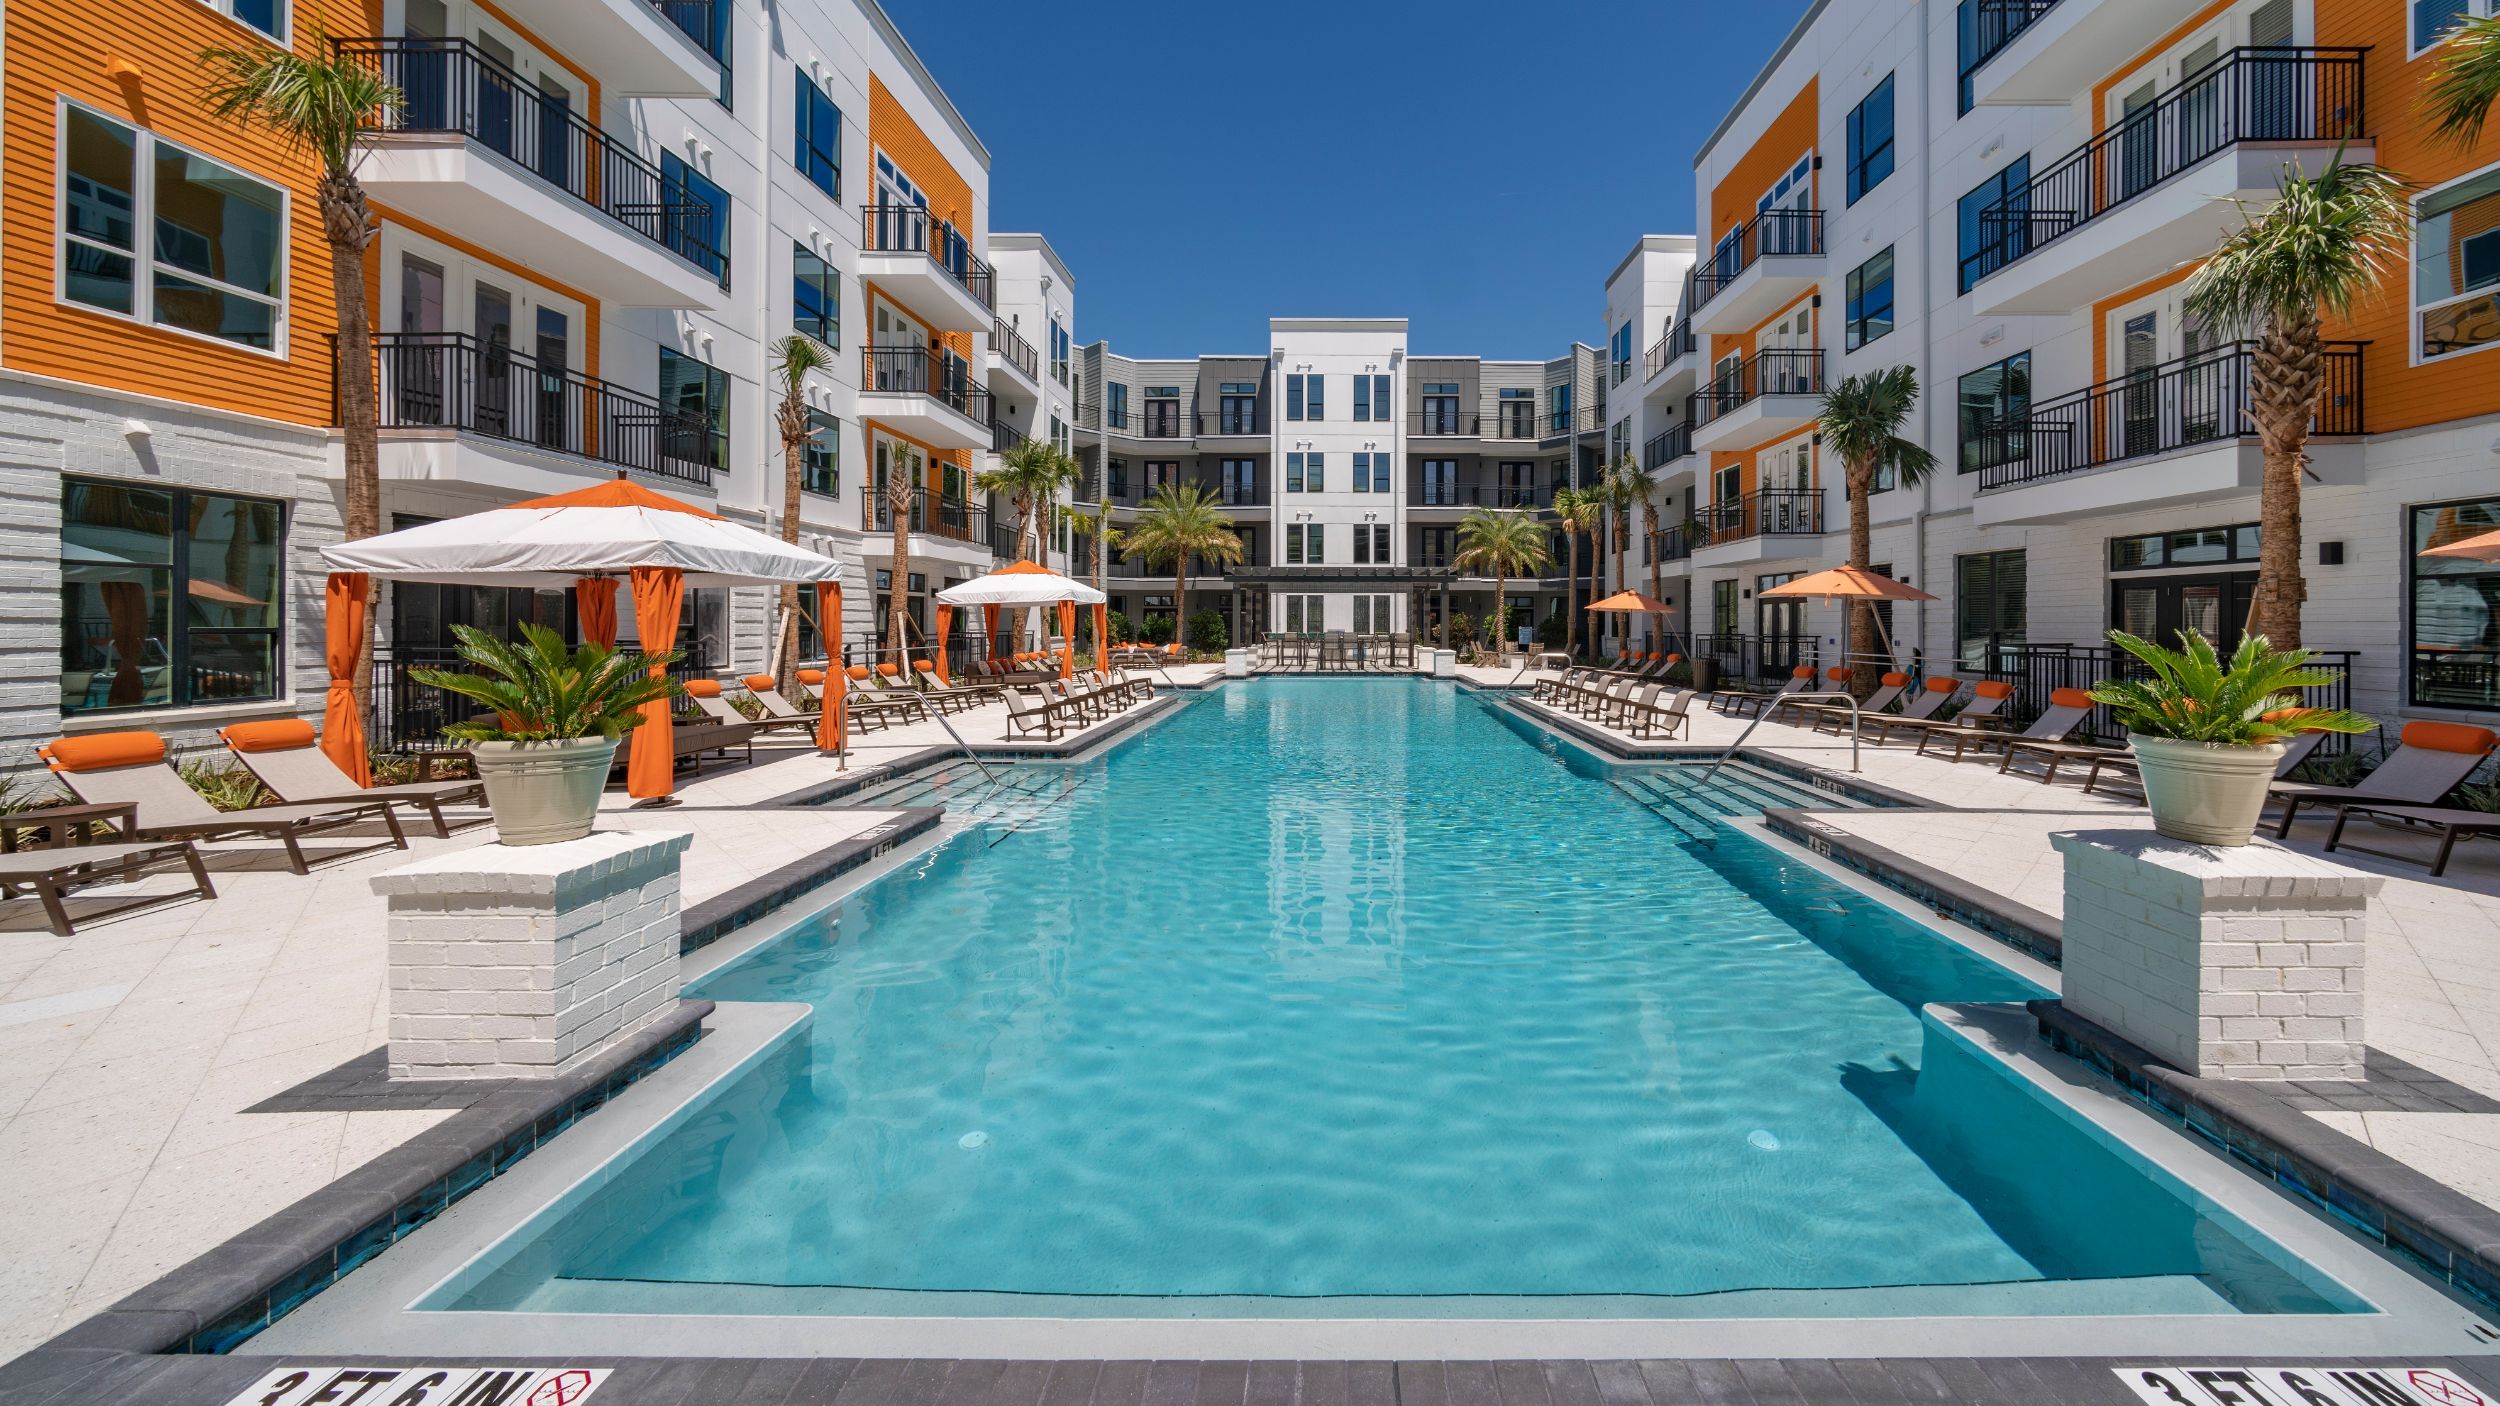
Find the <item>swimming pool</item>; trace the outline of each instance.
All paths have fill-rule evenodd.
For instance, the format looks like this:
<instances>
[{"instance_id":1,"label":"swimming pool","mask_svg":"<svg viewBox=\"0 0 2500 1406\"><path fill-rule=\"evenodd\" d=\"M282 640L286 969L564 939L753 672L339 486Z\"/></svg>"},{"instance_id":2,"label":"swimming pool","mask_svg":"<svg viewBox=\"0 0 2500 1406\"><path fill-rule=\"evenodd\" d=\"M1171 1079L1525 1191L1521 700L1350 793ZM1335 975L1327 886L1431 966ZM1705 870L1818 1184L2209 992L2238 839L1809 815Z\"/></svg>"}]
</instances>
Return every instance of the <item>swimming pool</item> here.
<instances>
[{"instance_id":1,"label":"swimming pool","mask_svg":"<svg viewBox=\"0 0 2500 1406\"><path fill-rule=\"evenodd\" d=\"M2351 1312L2368 1305L1921 1019L1926 1002L2014 1002L2042 993L2023 978L1737 832L1700 843L1616 784L1626 772L1516 731L1477 696L1424 680L1265 680L1228 686L1087 764L1006 822L972 828L702 983L715 1000L808 1002L812 1025L478 1271L445 1286L433 1307L471 1311L1108 1316L1660 1316Z\"/></svg>"}]
</instances>

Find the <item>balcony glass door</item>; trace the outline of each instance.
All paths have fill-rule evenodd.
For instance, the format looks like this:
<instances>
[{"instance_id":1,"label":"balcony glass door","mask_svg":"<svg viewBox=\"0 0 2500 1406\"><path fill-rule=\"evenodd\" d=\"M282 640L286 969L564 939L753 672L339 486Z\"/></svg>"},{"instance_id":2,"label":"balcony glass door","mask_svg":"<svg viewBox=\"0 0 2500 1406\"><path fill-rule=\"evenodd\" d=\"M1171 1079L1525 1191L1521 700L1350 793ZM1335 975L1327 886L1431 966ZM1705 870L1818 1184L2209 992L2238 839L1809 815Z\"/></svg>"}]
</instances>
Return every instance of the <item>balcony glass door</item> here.
<instances>
[{"instance_id":1,"label":"balcony glass door","mask_svg":"<svg viewBox=\"0 0 2500 1406\"><path fill-rule=\"evenodd\" d=\"M2166 578L2122 578L2112 581L2110 627L2175 648L2181 630L2194 630L2226 653L2237 647L2255 587L2256 573L2228 573Z\"/></svg>"},{"instance_id":2,"label":"balcony glass door","mask_svg":"<svg viewBox=\"0 0 2500 1406\"><path fill-rule=\"evenodd\" d=\"M482 433L511 438L513 391L513 314L511 294L481 280L475 285L473 300L473 333L480 349L481 364L476 392L477 428Z\"/></svg>"},{"instance_id":3,"label":"balcony glass door","mask_svg":"<svg viewBox=\"0 0 2500 1406\"><path fill-rule=\"evenodd\" d=\"M1794 572L1758 575L1756 586L1757 627L1760 643L1761 672L1765 676L1785 675L1799 663L1805 631L1805 601L1792 598L1764 598L1763 591L1796 579Z\"/></svg>"},{"instance_id":4,"label":"balcony glass door","mask_svg":"<svg viewBox=\"0 0 2500 1406\"><path fill-rule=\"evenodd\" d=\"M2158 441L2159 390L2155 369L2159 363L2159 314L2148 311L2127 319L2122 328L2122 373L2128 380L2121 397L2122 441L2127 457L2150 452Z\"/></svg>"},{"instance_id":5,"label":"balcony glass door","mask_svg":"<svg viewBox=\"0 0 2500 1406\"><path fill-rule=\"evenodd\" d=\"M569 318L561 311L543 306L535 309L537 373L531 378L534 383L534 403L531 410L535 423L536 439L542 446L574 451L580 443L567 393L568 387L564 372L570 361Z\"/></svg>"},{"instance_id":6,"label":"balcony glass door","mask_svg":"<svg viewBox=\"0 0 2500 1406\"><path fill-rule=\"evenodd\" d=\"M2122 96L2117 121L2120 132L2117 147L2119 200L2129 199L2156 182L2159 163L2159 138L2156 110L2157 85L2149 80Z\"/></svg>"},{"instance_id":7,"label":"balcony glass door","mask_svg":"<svg viewBox=\"0 0 2500 1406\"><path fill-rule=\"evenodd\" d=\"M399 332L429 340L403 343L391 349L381 362L386 394L395 400L400 424L448 424L445 394L447 379L440 336L445 330L444 269L430 262L403 253L401 263Z\"/></svg>"}]
</instances>

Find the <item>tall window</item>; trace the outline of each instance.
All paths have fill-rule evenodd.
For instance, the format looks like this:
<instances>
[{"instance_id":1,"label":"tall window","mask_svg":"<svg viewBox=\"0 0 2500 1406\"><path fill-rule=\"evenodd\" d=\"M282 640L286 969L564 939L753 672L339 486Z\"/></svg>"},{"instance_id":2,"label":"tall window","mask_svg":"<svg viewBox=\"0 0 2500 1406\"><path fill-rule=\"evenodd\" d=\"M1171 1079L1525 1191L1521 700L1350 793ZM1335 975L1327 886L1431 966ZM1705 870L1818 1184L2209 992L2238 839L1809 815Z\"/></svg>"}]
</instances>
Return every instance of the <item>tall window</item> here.
<instances>
[{"instance_id":1,"label":"tall window","mask_svg":"<svg viewBox=\"0 0 2500 1406\"><path fill-rule=\"evenodd\" d=\"M1304 378L1300 373L1286 375L1285 381L1287 404L1286 411L1288 421L1301 421L1305 419Z\"/></svg>"},{"instance_id":2,"label":"tall window","mask_svg":"<svg viewBox=\"0 0 2500 1406\"><path fill-rule=\"evenodd\" d=\"M1956 612L1959 667L1974 669L1990 667L1990 644L2020 644L2025 642L2027 624L2025 551L2015 549L1963 555L1956 558Z\"/></svg>"},{"instance_id":3,"label":"tall window","mask_svg":"<svg viewBox=\"0 0 2500 1406\"><path fill-rule=\"evenodd\" d=\"M1256 433L1256 383L1220 383L1219 433L1230 435Z\"/></svg>"},{"instance_id":4,"label":"tall window","mask_svg":"<svg viewBox=\"0 0 2500 1406\"><path fill-rule=\"evenodd\" d=\"M1373 456L1367 452L1357 452L1352 457L1351 491L1358 493L1370 493L1371 461ZM1361 377L1356 383L1361 386Z\"/></svg>"},{"instance_id":5,"label":"tall window","mask_svg":"<svg viewBox=\"0 0 2500 1406\"><path fill-rule=\"evenodd\" d=\"M1148 386L1145 390L1143 433L1149 436L1166 438L1179 437L1181 430L1179 386L1174 385Z\"/></svg>"},{"instance_id":6,"label":"tall window","mask_svg":"<svg viewBox=\"0 0 2500 1406\"><path fill-rule=\"evenodd\" d=\"M1966 294L1979 279L2027 251L2029 232L2028 209L2029 159L2027 154L2013 160L1999 172L1964 195L1957 204L1958 290ZM2002 202L2005 207L1992 218L1982 218Z\"/></svg>"},{"instance_id":7,"label":"tall window","mask_svg":"<svg viewBox=\"0 0 2500 1406\"><path fill-rule=\"evenodd\" d=\"M73 477L62 482L60 708L67 713L277 698L283 685L280 642L285 552L283 505L278 502Z\"/></svg>"},{"instance_id":8,"label":"tall window","mask_svg":"<svg viewBox=\"0 0 2500 1406\"><path fill-rule=\"evenodd\" d=\"M808 412L808 430L803 467L802 487L805 491L827 496L838 496L840 492L839 461L839 419L833 415L811 408Z\"/></svg>"},{"instance_id":9,"label":"tall window","mask_svg":"<svg viewBox=\"0 0 2500 1406\"><path fill-rule=\"evenodd\" d=\"M1290 492L1305 492L1304 454L1297 452L1289 452L1286 457L1286 472L1285 491Z\"/></svg>"},{"instance_id":10,"label":"tall window","mask_svg":"<svg viewBox=\"0 0 2500 1406\"><path fill-rule=\"evenodd\" d=\"M1847 161L1846 200L1851 205L1893 173L1895 157L1894 76L1888 73L1850 113L1847 120Z\"/></svg>"},{"instance_id":11,"label":"tall window","mask_svg":"<svg viewBox=\"0 0 2500 1406\"><path fill-rule=\"evenodd\" d=\"M1229 457L1220 461L1222 502L1227 506L1249 505L1255 503L1256 487L1256 460Z\"/></svg>"},{"instance_id":12,"label":"tall window","mask_svg":"<svg viewBox=\"0 0 2500 1406\"><path fill-rule=\"evenodd\" d=\"M1428 383L1422 386L1421 422L1416 431L1423 434L1452 435L1459 432L1458 383Z\"/></svg>"},{"instance_id":13,"label":"tall window","mask_svg":"<svg viewBox=\"0 0 2500 1406\"><path fill-rule=\"evenodd\" d=\"M287 40L287 0L203 0L210 8L226 15L282 44Z\"/></svg>"},{"instance_id":14,"label":"tall window","mask_svg":"<svg viewBox=\"0 0 2500 1406\"><path fill-rule=\"evenodd\" d=\"M1629 378L1634 336L1632 324L1626 322L1618 327L1613 334L1610 346L1614 383L1619 384Z\"/></svg>"},{"instance_id":15,"label":"tall window","mask_svg":"<svg viewBox=\"0 0 2500 1406\"><path fill-rule=\"evenodd\" d=\"M794 159L798 170L813 184L833 198L840 198L840 113L828 95L801 69L796 70Z\"/></svg>"},{"instance_id":16,"label":"tall window","mask_svg":"<svg viewBox=\"0 0 2500 1406\"><path fill-rule=\"evenodd\" d=\"M1387 422L1392 419L1393 406L1391 386L1392 378L1386 374L1375 374L1370 377L1372 385L1373 421Z\"/></svg>"},{"instance_id":17,"label":"tall window","mask_svg":"<svg viewBox=\"0 0 2500 1406\"><path fill-rule=\"evenodd\" d=\"M1961 376L1957 387L1959 472L1968 473L2028 458L2028 420L2031 353L2027 350Z\"/></svg>"},{"instance_id":18,"label":"tall window","mask_svg":"<svg viewBox=\"0 0 2500 1406\"><path fill-rule=\"evenodd\" d=\"M1456 464L1455 459L1428 459L1421 462L1420 471L1421 475L1419 503L1432 506L1451 506L1457 503Z\"/></svg>"},{"instance_id":19,"label":"tall window","mask_svg":"<svg viewBox=\"0 0 2500 1406\"><path fill-rule=\"evenodd\" d=\"M806 246L794 244L794 303L793 324L796 330L834 350L840 347L840 284L838 270Z\"/></svg>"},{"instance_id":20,"label":"tall window","mask_svg":"<svg viewBox=\"0 0 2500 1406\"><path fill-rule=\"evenodd\" d=\"M2425 194L2417 200L2414 263L2419 356L2428 359L2500 344L2500 166L2477 175Z\"/></svg>"},{"instance_id":21,"label":"tall window","mask_svg":"<svg viewBox=\"0 0 2500 1406\"><path fill-rule=\"evenodd\" d=\"M1357 375L1353 378L1353 419L1358 422L1368 422L1372 417L1371 378L1367 375Z\"/></svg>"},{"instance_id":22,"label":"tall window","mask_svg":"<svg viewBox=\"0 0 2500 1406\"><path fill-rule=\"evenodd\" d=\"M1304 454L1305 480L1306 490L1310 492L1325 492L1324 454L1315 452Z\"/></svg>"},{"instance_id":23,"label":"tall window","mask_svg":"<svg viewBox=\"0 0 2500 1406\"><path fill-rule=\"evenodd\" d=\"M710 465L715 471L728 471L729 413L729 382L726 372L664 346L659 349L659 398L664 409L674 414L677 423L663 429L664 452L675 458Z\"/></svg>"},{"instance_id":24,"label":"tall window","mask_svg":"<svg viewBox=\"0 0 2500 1406\"><path fill-rule=\"evenodd\" d=\"M1894 250L1889 246L1846 275L1845 348L1853 350L1890 333L1894 320Z\"/></svg>"},{"instance_id":25,"label":"tall window","mask_svg":"<svg viewBox=\"0 0 2500 1406\"><path fill-rule=\"evenodd\" d=\"M2409 609L2407 613L2409 702L2418 706L2500 711L2500 564L2419 555L2422 551L2500 528L2500 497L2408 508Z\"/></svg>"},{"instance_id":26,"label":"tall window","mask_svg":"<svg viewBox=\"0 0 2500 1406\"><path fill-rule=\"evenodd\" d=\"M282 350L288 204L283 190L147 133L80 107L64 106L59 293L68 302L167 328L273 352Z\"/></svg>"},{"instance_id":27,"label":"tall window","mask_svg":"<svg viewBox=\"0 0 2500 1406\"><path fill-rule=\"evenodd\" d=\"M662 244L714 274L722 288L730 287L728 244L730 203L726 192L673 152L663 150L661 158L662 183L660 221Z\"/></svg>"},{"instance_id":28,"label":"tall window","mask_svg":"<svg viewBox=\"0 0 2500 1406\"><path fill-rule=\"evenodd\" d=\"M1305 560L1312 564L1325 564L1325 533L1323 524L1312 523L1306 525L1305 536Z\"/></svg>"},{"instance_id":29,"label":"tall window","mask_svg":"<svg viewBox=\"0 0 2500 1406\"><path fill-rule=\"evenodd\" d=\"M1553 386L1550 391L1550 414L1549 431L1555 433L1568 432L1572 424L1573 398L1573 386L1567 382Z\"/></svg>"},{"instance_id":30,"label":"tall window","mask_svg":"<svg viewBox=\"0 0 2500 1406\"><path fill-rule=\"evenodd\" d=\"M1128 424L1128 386L1121 383L1111 382L1106 384L1105 425L1113 429L1125 429Z\"/></svg>"},{"instance_id":31,"label":"tall window","mask_svg":"<svg viewBox=\"0 0 2500 1406\"><path fill-rule=\"evenodd\" d=\"M1286 376L1287 402L1287 418L1291 421L1324 421L1324 376L1316 373L1298 374Z\"/></svg>"},{"instance_id":32,"label":"tall window","mask_svg":"<svg viewBox=\"0 0 2500 1406\"><path fill-rule=\"evenodd\" d=\"M1455 553L1455 527L1428 527L1418 529L1413 564L1418 567L1429 569L1447 568L1453 564Z\"/></svg>"},{"instance_id":33,"label":"tall window","mask_svg":"<svg viewBox=\"0 0 2500 1406\"><path fill-rule=\"evenodd\" d=\"M1050 320L1049 334L1051 369L1052 376L1063 385L1069 384L1070 378L1071 338L1068 332L1055 313Z\"/></svg>"}]
</instances>

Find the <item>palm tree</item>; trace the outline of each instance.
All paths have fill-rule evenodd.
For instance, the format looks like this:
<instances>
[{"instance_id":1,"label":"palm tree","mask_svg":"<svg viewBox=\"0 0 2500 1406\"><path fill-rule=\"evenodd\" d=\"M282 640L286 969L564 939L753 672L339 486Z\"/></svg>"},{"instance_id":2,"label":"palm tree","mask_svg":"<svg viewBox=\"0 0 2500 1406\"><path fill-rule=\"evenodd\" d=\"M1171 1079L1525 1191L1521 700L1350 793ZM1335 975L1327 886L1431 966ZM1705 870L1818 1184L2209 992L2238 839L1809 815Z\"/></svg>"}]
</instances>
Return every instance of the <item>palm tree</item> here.
<instances>
[{"instance_id":1,"label":"palm tree","mask_svg":"<svg viewBox=\"0 0 2500 1406\"><path fill-rule=\"evenodd\" d=\"M1850 517L1849 566L1871 570L1871 495L1881 470L1890 469L1898 486L1914 486L1934 471L1937 461L1929 449L1900 435L1915 409L1919 389L1914 368L1905 365L1851 376L1824 393L1818 423L1823 445L1842 465ZM1874 602L1854 599L1845 608L1851 612L1848 638L1861 643L1879 638ZM1871 691L1881 669L1851 658L1851 688L1861 696Z\"/></svg>"},{"instance_id":2,"label":"palm tree","mask_svg":"<svg viewBox=\"0 0 2500 1406\"><path fill-rule=\"evenodd\" d=\"M290 150L315 156L322 170L315 190L330 258L337 337L335 375L337 410L344 443L344 537L353 540L381 532L375 370L363 256L376 231L365 193L354 172L358 144L369 134L387 126L403 104L403 94L371 68L334 48L317 24L306 34L307 54L266 46L206 49L199 58L209 77L203 93L217 117L243 128L261 124L278 133ZM367 611L351 683L360 713L368 711L375 616Z\"/></svg>"},{"instance_id":3,"label":"palm tree","mask_svg":"<svg viewBox=\"0 0 2500 1406\"><path fill-rule=\"evenodd\" d=\"M1062 467L1073 471L1073 461L1046 440L1024 439L999 456L999 467L973 475L973 487L983 492L1009 500L1016 514L1016 527L1012 541L1017 552L1025 552L1030 537L1037 547L1028 555L1039 564L1047 566L1045 550L1038 547L1037 523L1065 477ZM1008 611L1007 632L1010 637L1021 637L1025 619L1023 608Z\"/></svg>"},{"instance_id":4,"label":"palm tree","mask_svg":"<svg viewBox=\"0 0 2500 1406\"><path fill-rule=\"evenodd\" d=\"M1663 556L1659 539L1662 512L1644 474L1645 488L1641 495L1642 525L1649 558L1651 590L1649 594L1655 599L1663 600ZM1654 650L1662 648L1665 623L1662 617L1654 617L1653 634L1649 647Z\"/></svg>"},{"instance_id":5,"label":"palm tree","mask_svg":"<svg viewBox=\"0 0 2500 1406\"><path fill-rule=\"evenodd\" d=\"M2441 46L2425 96L2437 136L2463 149L2478 145L2491 109L2500 102L2500 14L2462 21Z\"/></svg>"},{"instance_id":6,"label":"palm tree","mask_svg":"<svg viewBox=\"0 0 2500 1406\"><path fill-rule=\"evenodd\" d=\"M906 660L909 644L905 633L909 617L909 574L913 495L921 487L905 469L909 460L898 454L894 463L884 471L882 490L890 520L891 556L887 637L898 666ZM830 668L838 661L829 661Z\"/></svg>"},{"instance_id":7,"label":"palm tree","mask_svg":"<svg viewBox=\"0 0 2500 1406\"><path fill-rule=\"evenodd\" d=\"M1492 573L1497 581L1490 633L1499 651L1508 632L1507 583L1512 576L1551 567L1552 559L1543 528L1524 512L1480 508L1471 509L1457 527L1454 563L1460 570Z\"/></svg>"},{"instance_id":8,"label":"palm tree","mask_svg":"<svg viewBox=\"0 0 2500 1406\"><path fill-rule=\"evenodd\" d=\"M1093 585L1098 592L1103 591L1107 552L1118 546L1125 536L1122 530L1110 524L1107 507L1098 507L1096 514L1090 517L1080 514L1072 516L1070 525L1076 536L1089 539L1095 544L1091 553L1093 568Z\"/></svg>"},{"instance_id":9,"label":"palm tree","mask_svg":"<svg viewBox=\"0 0 2500 1406\"><path fill-rule=\"evenodd\" d=\"M2306 586L2302 574L2301 487L2311 420L2326 387L2322 315L2344 316L2402 256L2411 222L2404 180L2377 165L2336 161L2314 180L2287 165L2276 203L2227 236L2189 281L2186 313L2233 335L2255 334L2246 412L2261 446L2260 561L2249 626L2280 650L2300 647Z\"/></svg>"},{"instance_id":10,"label":"palm tree","mask_svg":"<svg viewBox=\"0 0 2500 1406\"><path fill-rule=\"evenodd\" d=\"M1036 546L1035 560L1040 564L1048 566L1048 529L1060 508L1059 495L1079 483L1084 475L1083 465L1067 451L1053 447L1053 457L1037 483L1039 495L1035 528Z\"/></svg>"},{"instance_id":11,"label":"palm tree","mask_svg":"<svg viewBox=\"0 0 2500 1406\"><path fill-rule=\"evenodd\" d=\"M1591 532L1602 522L1606 509L1600 490L1565 487L1555 491L1551 506L1565 534L1568 559L1566 571L1566 653L1576 656L1578 612L1568 598L1577 587L1580 536ZM1592 566L1594 571L1599 555L1596 543L1592 542Z\"/></svg>"},{"instance_id":12,"label":"palm tree","mask_svg":"<svg viewBox=\"0 0 2500 1406\"><path fill-rule=\"evenodd\" d=\"M1598 485L1598 492L1612 513L1611 539L1614 558L1613 586L1617 590L1629 589L1625 558L1628 549L1632 506L1648 504L1651 483L1628 455L1610 464ZM1620 617L1618 628L1627 640L1630 634L1628 617Z\"/></svg>"},{"instance_id":13,"label":"palm tree","mask_svg":"<svg viewBox=\"0 0 2500 1406\"><path fill-rule=\"evenodd\" d=\"M805 460L812 429L809 408L805 399L806 377L811 373L831 370L833 355L812 338L792 333L773 344L771 367L782 394L775 418L784 458L781 539L794 547L799 541ZM790 582L780 589L781 620L770 668L785 696L795 696L800 614L800 587Z\"/></svg>"},{"instance_id":14,"label":"palm tree","mask_svg":"<svg viewBox=\"0 0 2500 1406\"><path fill-rule=\"evenodd\" d=\"M1174 571L1174 639L1186 642L1186 571L1192 556L1229 566L1241 562L1244 549L1231 520L1219 511L1218 495L1201 484L1166 484L1155 491L1127 535L1131 551L1149 564L1170 563Z\"/></svg>"}]
</instances>

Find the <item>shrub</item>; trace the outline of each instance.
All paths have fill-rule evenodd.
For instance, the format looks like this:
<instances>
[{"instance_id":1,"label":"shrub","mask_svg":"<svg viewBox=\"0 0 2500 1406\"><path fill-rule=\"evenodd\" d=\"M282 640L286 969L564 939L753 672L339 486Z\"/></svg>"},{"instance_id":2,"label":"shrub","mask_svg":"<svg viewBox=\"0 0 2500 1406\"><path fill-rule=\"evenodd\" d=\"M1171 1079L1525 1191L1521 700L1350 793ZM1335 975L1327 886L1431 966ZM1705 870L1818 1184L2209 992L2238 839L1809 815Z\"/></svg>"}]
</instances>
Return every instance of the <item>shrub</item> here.
<instances>
[{"instance_id":1,"label":"shrub","mask_svg":"<svg viewBox=\"0 0 2500 1406\"><path fill-rule=\"evenodd\" d=\"M219 811L236 811L250 808L258 803L261 787L256 777L239 766L229 768L203 758L195 758L181 762L178 769L183 780Z\"/></svg>"},{"instance_id":2,"label":"shrub","mask_svg":"<svg viewBox=\"0 0 2500 1406\"><path fill-rule=\"evenodd\" d=\"M1109 609L1106 613L1106 627L1112 643L1123 644L1133 642L1135 638L1134 628L1125 613L1117 609Z\"/></svg>"},{"instance_id":3,"label":"shrub","mask_svg":"<svg viewBox=\"0 0 2500 1406\"><path fill-rule=\"evenodd\" d=\"M371 753L368 762L375 786L413 784L419 780L418 757L393 753ZM470 754L465 751L436 753L431 760L430 779L437 781L473 779L474 771Z\"/></svg>"},{"instance_id":4,"label":"shrub","mask_svg":"<svg viewBox=\"0 0 2500 1406\"><path fill-rule=\"evenodd\" d=\"M1228 625L1221 612L1209 608L1193 614L1188 621L1187 642L1191 650L1219 654L1229 647Z\"/></svg>"},{"instance_id":5,"label":"shrub","mask_svg":"<svg viewBox=\"0 0 2500 1406\"><path fill-rule=\"evenodd\" d=\"M1173 621L1169 615L1154 614L1146 616L1138 632L1138 639L1146 644L1159 645L1171 643L1173 639Z\"/></svg>"},{"instance_id":6,"label":"shrub","mask_svg":"<svg viewBox=\"0 0 2500 1406\"><path fill-rule=\"evenodd\" d=\"M1536 626L1536 637L1539 645L1550 648L1560 645L1570 636L1569 624L1562 610L1558 607Z\"/></svg>"},{"instance_id":7,"label":"shrub","mask_svg":"<svg viewBox=\"0 0 2500 1406\"><path fill-rule=\"evenodd\" d=\"M1444 628L1442 644L1453 648L1472 647L1476 639L1477 625L1472 616L1462 612L1456 612L1450 616Z\"/></svg>"}]
</instances>

